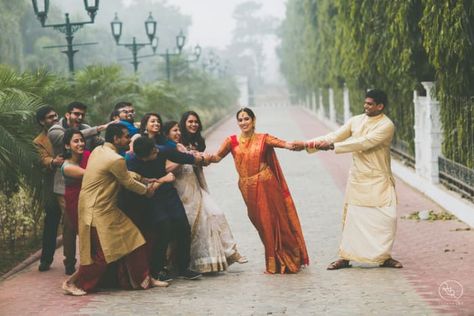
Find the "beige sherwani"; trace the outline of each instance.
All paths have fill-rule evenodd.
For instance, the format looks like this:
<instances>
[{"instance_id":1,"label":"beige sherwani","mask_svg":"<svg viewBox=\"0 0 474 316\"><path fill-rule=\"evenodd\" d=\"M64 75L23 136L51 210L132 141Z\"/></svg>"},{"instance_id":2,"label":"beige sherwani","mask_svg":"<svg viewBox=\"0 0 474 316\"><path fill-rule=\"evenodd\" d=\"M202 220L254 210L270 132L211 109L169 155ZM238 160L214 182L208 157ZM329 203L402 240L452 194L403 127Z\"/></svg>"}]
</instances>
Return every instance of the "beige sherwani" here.
<instances>
[{"instance_id":1,"label":"beige sherwani","mask_svg":"<svg viewBox=\"0 0 474 316\"><path fill-rule=\"evenodd\" d=\"M126 215L117 207L117 196L121 185L127 189L142 195L146 194L146 186L137 180L141 177L127 170L124 158L117 153L114 145L110 143L105 143L94 150L90 156L86 170L83 178L78 207L79 231L80 261L82 265L92 264L91 251L91 226L96 228L102 249L107 263L115 261L126 255L146 242L138 229Z\"/></svg>"},{"instance_id":2,"label":"beige sherwani","mask_svg":"<svg viewBox=\"0 0 474 316\"><path fill-rule=\"evenodd\" d=\"M344 210L343 231L339 254L343 259L369 263L381 263L390 257L396 229L396 206L395 183L392 175L390 161L390 146L394 132L394 124L388 117L383 114L373 117L363 114L351 118L347 123L336 131L324 136L319 137L313 140L325 140L334 144L335 153L353 153L353 160L346 189ZM315 152L315 149L307 149L308 152Z\"/></svg>"}]
</instances>

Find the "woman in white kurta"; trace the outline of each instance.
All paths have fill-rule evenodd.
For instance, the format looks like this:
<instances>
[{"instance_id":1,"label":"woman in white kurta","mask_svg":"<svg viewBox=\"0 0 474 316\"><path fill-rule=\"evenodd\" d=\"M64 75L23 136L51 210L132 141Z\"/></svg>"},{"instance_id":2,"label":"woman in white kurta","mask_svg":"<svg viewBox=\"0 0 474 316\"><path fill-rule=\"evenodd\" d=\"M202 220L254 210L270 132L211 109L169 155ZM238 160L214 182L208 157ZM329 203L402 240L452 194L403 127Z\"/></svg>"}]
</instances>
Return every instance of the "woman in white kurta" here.
<instances>
[{"instance_id":1,"label":"woman in white kurta","mask_svg":"<svg viewBox=\"0 0 474 316\"><path fill-rule=\"evenodd\" d=\"M225 271L229 265L235 262L244 263L248 261L238 253L236 244L226 218L224 214L210 196L207 190L201 168L197 168L191 165L178 165L171 162L167 162L167 169L175 174L176 178L174 185L177 190L186 212L187 217L191 228L191 234L190 269L202 273L216 272ZM168 137L170 144L176 144L182 151L187 149L179 143L181 136L179 127L177 122L172 121L165 123L163 128L164 134Z\"/></svg>"}]
</instances>

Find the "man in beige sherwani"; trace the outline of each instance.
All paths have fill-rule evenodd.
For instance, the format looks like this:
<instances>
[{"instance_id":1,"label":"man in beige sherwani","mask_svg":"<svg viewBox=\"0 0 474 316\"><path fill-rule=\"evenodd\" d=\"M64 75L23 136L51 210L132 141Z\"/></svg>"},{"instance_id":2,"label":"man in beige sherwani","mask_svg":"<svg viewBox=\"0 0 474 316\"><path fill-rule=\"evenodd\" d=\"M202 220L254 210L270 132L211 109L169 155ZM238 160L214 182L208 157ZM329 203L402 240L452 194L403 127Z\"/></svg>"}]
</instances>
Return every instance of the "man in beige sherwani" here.
<instances>
[{"instance_id":1,"label":"man in beige sherwani","mask_svg":"<svg viewBox=\"0 0 474 316\"><path fill-rule=\"evenodd\" d=\"M339 253L340 258L329 265L327 269L332 270L350 267L349 261L377 264L384 267L402 268L402 264L390 256L394 240L396 228L396 202L395 183L391 170L390 146L395 130L393 122L382 113L388 103L387 96L383 91L375 89L367 92L364 107L365 113L351 118L340 128L334 132L305 142L295 142L294 149L299 150L306 149L310 154L319 150L334 150L336 154L343 153L353 153L353 160L346 189L343 219L343 230Z\"/></svg>"},{"instance_id":2,"label":"man in beige sherwani","mask_svg":"<svg viewBox=\"0 0 474 316\"><path fill-rule=\"evenodd\" d=\"M128 171L123 157L119 155L118 151L127 148L130 140L127 128L120 124L111 124L106 128L105 144L97 147L91 154L83 179L78 208L78 222L80 257L80 269L64 282L63 287L67 294L78 295L83 295L95 289L101 277L105 273L108 263L117 262L119 272L117 282L123 287L130 289L144 289L154 286L167 286L167 283L152 279L149 274L146 252L144 247L145 241L139 230L133 223L117 206L117 196L121 186L138 194L151 196L156 188L155 184L151 183L147 186L138 180L144 181L139 175Z\"/></svg>"}]
</instances>

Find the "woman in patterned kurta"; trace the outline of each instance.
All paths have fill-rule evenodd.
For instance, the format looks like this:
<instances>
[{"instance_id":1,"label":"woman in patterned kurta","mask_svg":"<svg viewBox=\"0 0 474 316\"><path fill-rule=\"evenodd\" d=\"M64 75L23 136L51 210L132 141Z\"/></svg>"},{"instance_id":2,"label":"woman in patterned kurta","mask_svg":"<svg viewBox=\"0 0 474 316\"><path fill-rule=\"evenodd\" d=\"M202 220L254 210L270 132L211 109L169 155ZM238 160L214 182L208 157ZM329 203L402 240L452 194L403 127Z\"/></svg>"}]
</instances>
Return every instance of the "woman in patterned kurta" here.
<instances>
[{"instance_id":1,"label":"woman in patterned kurta","mask_svg":"<svg viewBox=\"0 0 474 316\"><path fill-rule=\"evenodd\" d=\"M267 273L297 273L301 266L309 264L309 260L298 216L290 193L273 148L284 148L291 149L293 145L267 134L255 134L255 115L250 109L244 108L237 112L237 119L241 132L240 136L233 135L227 138L221 146L218 152L212 156L212 162L218 162L230 152L233 156L236 168L239 174L239 187L248 209L248 216L258 232L265 248L266 268Z\"/></svg>"}]
</instances>

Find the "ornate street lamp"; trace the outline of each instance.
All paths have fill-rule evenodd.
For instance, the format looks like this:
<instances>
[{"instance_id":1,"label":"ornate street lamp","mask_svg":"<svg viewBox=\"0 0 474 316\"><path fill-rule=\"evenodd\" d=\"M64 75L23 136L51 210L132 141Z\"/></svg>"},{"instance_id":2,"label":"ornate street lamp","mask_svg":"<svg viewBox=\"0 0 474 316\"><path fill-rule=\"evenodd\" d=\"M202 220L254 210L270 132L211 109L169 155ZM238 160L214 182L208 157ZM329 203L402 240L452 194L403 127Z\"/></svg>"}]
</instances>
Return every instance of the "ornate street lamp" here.
<instances>
[{"instance_id":1,"label":"ornate street lamp","mask_svg":"<svg viewBox=\"0 0 474 316\"><path fill-rule=\"evenodd\" d=\"M152 18L152 14L150 11L149 16L145 22L145 25L146 33L150 41L151 43L155 37L155 36L157 29L157 23L153 17Z\"/></svg>"},{"instance_id":2,"label":"ornate street lamp","mask_svg":"<svg viewBox=\"0 0 474 316\"><path fill-rule=\"evenodd\" d=\"M230 69L228 60L222 61L221 62L221 58L212 51L210 51L207 57L202 59L201 66L203 71L208 73L212 75L216 75L220 78L225 77L229 71Z\"/></svg>"},{"instance_id":3,"label":"ornate street lamp","mask_svg":"<svg viewBox=\"0 0 474 316\"><path fill-rule=\"evenodd\" d=\"M198 61L199 61L202 51L202 49L198 43L193 49L193 54L192 52L191 58L186 59L186 65L189 66L189 64L194 63Z\"/></svg>"},{"instance_id":4,"label":"ornate street lamp","mask_svg":"<svg viewBox=\"0 0 474 316\"><path fill-rule=\"evenodd\" d=\"M37 16L40 21L42 26L44 26L47 16L49 9L49 0L40 1L40 3L37 2L39 1L33 0L33 7L35 15Z\"/></svg>"},{"instance_id":5,"label":"ornate street lamp","mask_svg":"<svg viewBox=\"0 0 474 316\"><path fill-rule=\"evenodd\" d=\"M159 38L155 36L152 38L150 38L151 42L151 46L154 54L148 55L138 56L138 58L146 58L156 56L164 57L166 65L166 69L167 81L170 81L171 77L171 57L181 55L183 49L185 45L186 40L186 36L184 34L182 30L181 30L176 37L176 52L170 52L170 48L161 53L156 53L159 45ZM186 60L186 62L194 62L198 60L201 54L201 47L197 44L194 49L194 60ZM156 22L155 22L149 18L146 22L154 22L155 24L152 26L150 24L150 29L153 28L156 32L156 26Z\"/></svg>"},{"instance_id":6,"label":"ornate street lamp","mask_svg":"<svg viewBox=\"0 0 474 316\"><path fill-rule=\"evenodd\" d=\"M99 4L99 0L84 0L84 4L85 8L92 20L93 21L95 20L95 16L97 12Z\"/></svg>"},{"instance_id":7,"label":"ornate street lamp","mask_svg":"<svg viewBox=\"0 0 474 316\"><path fill-rule=\"evenodd\" d=\"M220 57L217 55L212 51L210 52L208 68L210 73L214 73L214 70L218 68L220 64Z\"/></svg>"},{"instance_id":8,"label":"ornate street lamp","mask_svg":"<svg viewBox=\"0 0 474 316\"><path fill-rule=\"evenodd\" d=\"M196 62L200 57L202 52L202 49L199 44L197 44L194 49L194 54L196 58Z\"/></svg>"},{"instance_id":9,"label":"ornate street lamp","mask_svg":"<svg viewBox=\"0 0 474 316\"><path fill-rule=\"evenodd\" d=\"M115 13L115 16L111 23L111 27L112 35L113 35L116 42L118 45L122 32L122 28L123 24L119 19L117 13Z\"/></svg>"},{"instance_id":10,"label":"ornate street lamp","mask_svg":"<svg viewBox=\"0 0 474 316\"><path fill-rule=\"evenodd\" d=\"M171 77L171 57L176 56L181 54L186 42L186 37L181 29L176 38L176 46L177 52L170 52L170 49L166 49L163 53L156 53L159 45L159 38L155 36L157 31L157 23L151 13L145 22L145 30L150 42L151 43L136 43L135 36L133 39L133 43L129 44L120 44L119 42L122 32L123 23L118 18L117 13L111 23L111 30L117 44L117 45L124 46L132 50L132 62L136 73L139 62L138 59L156 56L164 57L166 64L167 81L170 81ZM137 54L138 50L146 45L150 45L154 54L139 56ZM202 50L200 46L196 45L194 48L194 59L186 60L187 63L199 60Z\"/></svg>"},{"instance_id":11,"label":"ornate street lamp","mask_svg":"<svg viewBox=\"0 0 474 316\"><path fill-rule=\"evenodd\" d=\"M97 12L99 7L99 0L84 0L84 7L90 17L90 21L78 22L70 22L69 13L65 13L65 23L59 24L53 24L47 25L46 23L49 7L49 0L32 0L33 9L35 14L43 27L51 27L62 33L66 36L67 45L59 45L47 46L43 48L57 48L66 47L67 49L61 52L66 54L68 58L69 70L71 76L74 72L74 54L79 51L74 49L76 46L93 45L98 43L93 43L73 44L73 34L83 27L86 24L93 24Z\"/></svg>"},{"instance_id":12,"label":"ornate street lamp","mask_svg":"<svg viewBox=\"0 0 474 316\"><path fill-rule=\"evenodd\" d=\"M123 24L119 19L117 13L115 13L115 17L111 22L111 31L114 38L118 46L124 46L132 52L132 63L134 67L134 72L137 73L139 63L138 58L138 51L142 48L150 44L155 51L157 49L153 47L153 43L155 36L157 28L157 23L152 16L151 11L148 18L146 19L144 24L147 37L148 37L149 41L148 43L138 43L134 36L131 43L120 43L120 38L122 34ZM157 48L157 42L155 46Z\"/></svg>"},{"instance_id":13,"label":"ornate street lamp","mask_svg":"<svg viewBox=\"0 0 474 316\"><path fill-rule=\"evenodd\" d=\"M167 81L169 82L171 78L171 68L170 57L174 56L181 55L183 49L186 41L186 37L181 29L179 33L176 37L176 47L178 52L176 53L170 53L169 49L166 49L164 53L158 54L156 54L156 49L158 45L158 39L156 39L156 45L154 49L155 54L165 58L166 63L166 67ZM194 59L188 59L187 58L186 63L190 64L189 63L198 61L201 54L201 47L197 44L194 49Z\"/></svg>"},{"instance_id":14,"label":"ornate street lamp","mask_svg":"<svg viewBox=\"0 0 474 316\"><path fill-rule=\"evenodd\" d=\"M180 54L185 44L186 37L181 29L180 32L176 38L176 46L178 49L178 50Z\"/></svg>"}]
</instances>

